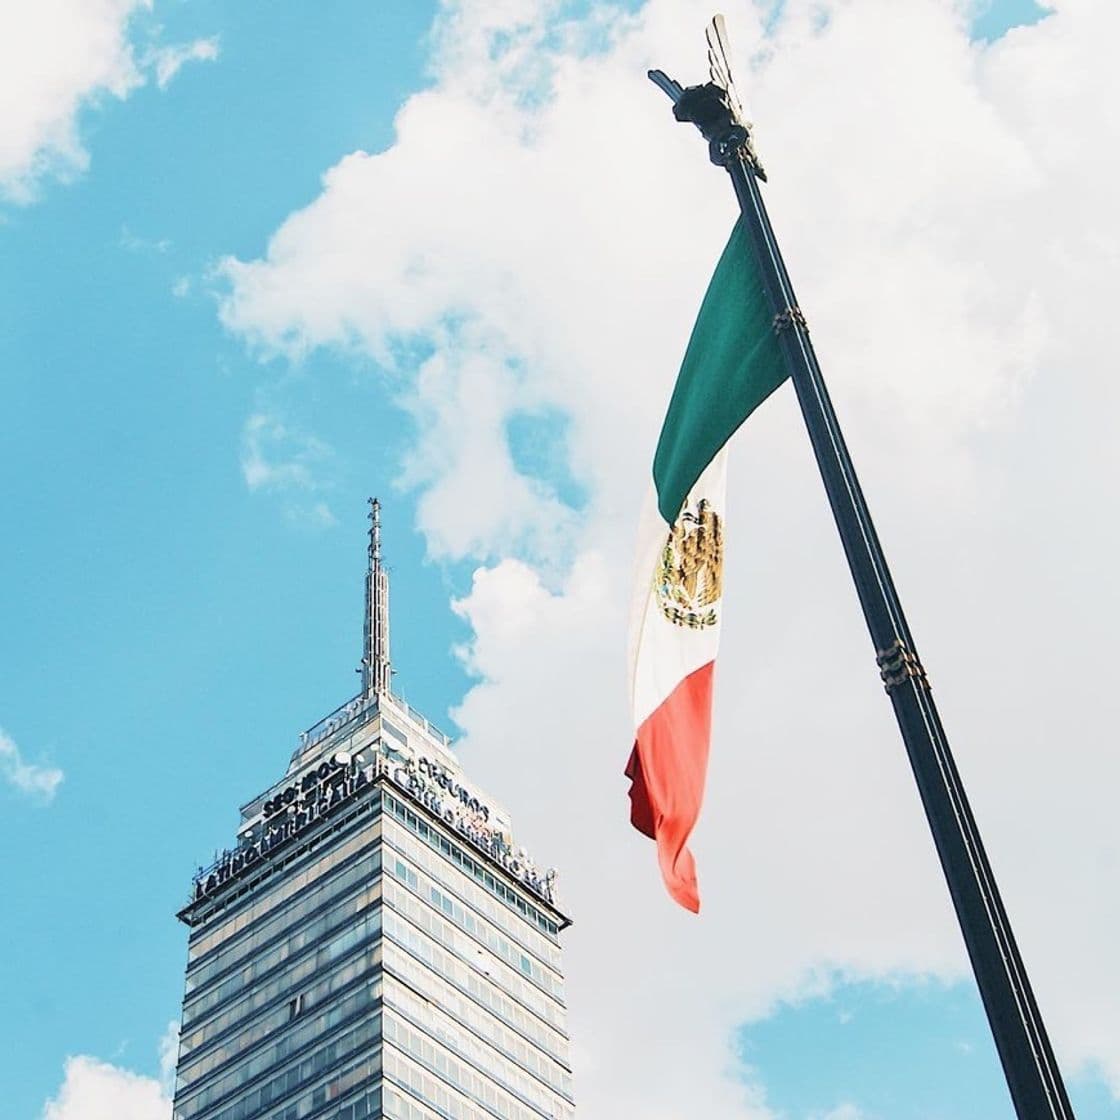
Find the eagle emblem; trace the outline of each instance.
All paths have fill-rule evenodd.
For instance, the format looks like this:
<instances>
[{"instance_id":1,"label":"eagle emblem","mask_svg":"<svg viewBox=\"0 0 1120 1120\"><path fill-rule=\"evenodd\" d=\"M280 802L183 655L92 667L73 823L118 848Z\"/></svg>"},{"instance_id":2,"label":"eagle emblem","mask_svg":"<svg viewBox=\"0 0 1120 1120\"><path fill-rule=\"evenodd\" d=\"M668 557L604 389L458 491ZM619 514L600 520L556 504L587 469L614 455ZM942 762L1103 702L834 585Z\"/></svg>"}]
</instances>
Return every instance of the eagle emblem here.
<instances>
[{"instance_id":1,"label":"eagle emblem","mask_svg":"<svg viewBox=\"0 0 1120 1120\"><path fill-rule=\"evenodd\" d=\"M693 504L687 502L668 536L654 578L654 589L659 606L666 619L676 625L699 630L715 625L718 620L716 605L722 596L723 562L723 537L722 520L706 498Z\"/></svg>"}]
</instances>

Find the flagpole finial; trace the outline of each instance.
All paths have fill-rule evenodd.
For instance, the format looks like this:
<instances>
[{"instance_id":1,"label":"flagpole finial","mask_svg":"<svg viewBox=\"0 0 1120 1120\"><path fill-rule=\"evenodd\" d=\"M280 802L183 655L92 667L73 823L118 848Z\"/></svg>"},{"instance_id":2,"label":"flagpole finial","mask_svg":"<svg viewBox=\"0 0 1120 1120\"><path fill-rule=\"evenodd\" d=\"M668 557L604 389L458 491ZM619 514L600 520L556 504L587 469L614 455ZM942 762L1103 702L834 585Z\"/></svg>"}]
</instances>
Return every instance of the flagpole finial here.
<instances>
[{"instance_id":1,"label":"flagpole finial","mask_svg":"<svg viewBox=\"0 0 1120 1120\"><path fill-rule=\"evenodd\" d=\"M382 565L381 544L381 506L378 498L368 498L369 507L368 518L370 522L366 582L363 654L361 668L363 696L367 698L389 692L392 671L389 656L389 586L388 573Z\"/></svg>"},{"instance_id":2,"label":"flagpole finial","mask_svg":"<svg viewBox=\"0 0 1120 1120\"><path fill-rule=\"evenodd\" d=\"M709 144L710 159L718 166L727 167L735 160L742 160L762 182L767 180L767 175L753 147L752 126L745 118L741 102L733 82L728 54L728 39L723 15L716 15L706 30L710 81L701 85L684 87L660 70L649 70L646 75L673 101L675 118L682 122L695 124Z\"/></svg>"}]
</instances>

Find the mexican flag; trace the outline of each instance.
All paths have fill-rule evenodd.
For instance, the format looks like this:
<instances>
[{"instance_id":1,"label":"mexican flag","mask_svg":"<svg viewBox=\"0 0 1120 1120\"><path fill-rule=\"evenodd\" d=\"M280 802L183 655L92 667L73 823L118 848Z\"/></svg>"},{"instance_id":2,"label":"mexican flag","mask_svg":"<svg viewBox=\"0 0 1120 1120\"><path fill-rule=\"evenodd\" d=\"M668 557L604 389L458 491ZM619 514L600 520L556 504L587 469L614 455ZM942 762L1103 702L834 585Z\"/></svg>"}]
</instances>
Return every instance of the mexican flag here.
<instances>
[{"instance_id":1,"label":"mexican flag","mask_svg":"<svg viewBox=\"0 0 1120 1120\"><path fill-rule=\"evenodd\" d=\"M630 687L636 739L626 772L631 781L631 821L636 828L656 840L662 877L673 899L695 913L699 904L694 860L686 845L701 809L709 750L713 675L723 610L724 530L727 439L787 375L774 328L774 313L741 221L735 226L706 293L685 354L654 456L652 483L640 524L630 635Z\"/></svg>"}]
</instances>

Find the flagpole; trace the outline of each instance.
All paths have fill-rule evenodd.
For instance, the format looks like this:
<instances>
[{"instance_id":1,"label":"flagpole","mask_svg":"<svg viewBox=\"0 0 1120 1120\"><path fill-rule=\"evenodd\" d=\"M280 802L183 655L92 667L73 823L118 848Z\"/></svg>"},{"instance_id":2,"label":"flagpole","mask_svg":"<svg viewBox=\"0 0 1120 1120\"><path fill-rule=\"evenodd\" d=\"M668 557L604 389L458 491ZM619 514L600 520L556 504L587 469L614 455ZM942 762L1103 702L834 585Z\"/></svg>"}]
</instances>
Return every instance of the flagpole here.
<instances>
[{"instance_id":1,"label":"flagpole","mask_svg":"<svg viewBox=\"0 0 1120 1120\"><path fill-rule=\"evenodd\" d=\"M1019 1120L1074 1120L1070 1103L957 768L836 416L761 195L759 180L766 177L752 148L750 134L725 90L713 83L685 89L658 70L649 77L673 99L676 119L695 124L708 141L711 160L729 172L756 260L772 301L775 329L793 383L876 654L876 661L898 722Z\"/></svg>"}]
</instances>

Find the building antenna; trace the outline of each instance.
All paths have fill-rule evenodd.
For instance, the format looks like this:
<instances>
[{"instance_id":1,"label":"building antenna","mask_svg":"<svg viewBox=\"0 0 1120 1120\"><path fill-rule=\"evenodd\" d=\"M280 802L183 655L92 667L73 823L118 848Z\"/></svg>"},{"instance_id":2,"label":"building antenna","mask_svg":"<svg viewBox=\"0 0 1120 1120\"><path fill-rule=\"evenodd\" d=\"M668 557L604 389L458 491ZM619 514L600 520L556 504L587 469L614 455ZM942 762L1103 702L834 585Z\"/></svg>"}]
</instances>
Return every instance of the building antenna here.
<instances>
[{"instance_id":1,"label":"building antenna","mask_svg":"<svg viewBox=\"0 0 1120 1120\"><path fill-rule=\"evenodd\" d=\"M367 699L390 692L391 666L389 655L389 586L388 573L381 563L381 544L380 503L378 498L369 498L370 524L365 597L364 646L361 667L363 697Z\"/></svg>"}]
</instances>

